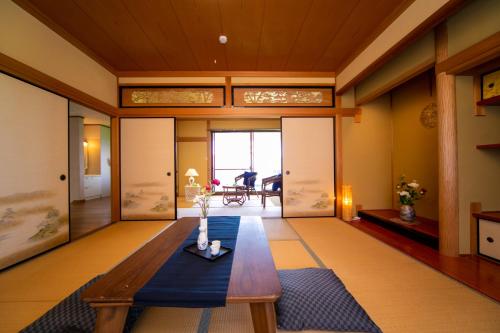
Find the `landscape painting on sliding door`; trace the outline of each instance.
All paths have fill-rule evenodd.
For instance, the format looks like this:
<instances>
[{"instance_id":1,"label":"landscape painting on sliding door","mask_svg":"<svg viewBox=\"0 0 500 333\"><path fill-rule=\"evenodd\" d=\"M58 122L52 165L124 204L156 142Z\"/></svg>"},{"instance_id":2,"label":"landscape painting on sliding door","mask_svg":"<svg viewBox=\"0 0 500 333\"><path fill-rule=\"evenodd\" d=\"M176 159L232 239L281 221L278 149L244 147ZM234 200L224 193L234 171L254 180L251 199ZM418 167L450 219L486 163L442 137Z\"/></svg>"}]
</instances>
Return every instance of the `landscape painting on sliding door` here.
<instances>
[{"instance_id":1,"label":"landscape painting on sliding door","mask_svg":"<svg viewBox=\"0 0 500 333\"><path fill-rule=\"evenodd\" d=\"M334 146L334 123L333 118L292 118L282 118L282 147L283 169L283 217L334 216L335 212Z\"/></svg>"},{"instance_id":2,"label":"landscape painting on sliding door","mask_svg":"<svg viewBox=\"0 0 500 333\"><path fill-rule=\"evenodd\" d=\"M0 150L1 154L0 177L0 270L69 241L68 209L68 133L68 100L61 97L6 75L0 73L0 123L2 127L0 134Z\"/></svg>"},{"instance_id":3,"label":"landscape painting on sliding door","mask_svg":"<svg viewBox=\"0 0 500 333\"><path fill-rule=\"evenodd\" d=\"M175 118L122 118L120 126L121 176L121 220L154 220L175 219L176 214L175 201Z\"/></svg>"}]
</instances>

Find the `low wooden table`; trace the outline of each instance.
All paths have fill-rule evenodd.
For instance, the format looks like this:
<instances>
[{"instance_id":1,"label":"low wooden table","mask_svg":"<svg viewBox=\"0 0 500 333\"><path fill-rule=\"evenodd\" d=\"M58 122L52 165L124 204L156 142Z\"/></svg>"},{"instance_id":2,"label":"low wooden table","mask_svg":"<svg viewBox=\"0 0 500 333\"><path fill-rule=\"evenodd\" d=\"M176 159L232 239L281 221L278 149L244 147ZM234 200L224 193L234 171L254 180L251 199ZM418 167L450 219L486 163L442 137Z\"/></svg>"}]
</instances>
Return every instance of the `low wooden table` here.
<instances>
[{"instance_id":1,"label":"low wooden table","mask_svg":"<svg viewBox=\"0 0 500 333\"><path fill-rule=\"evenodd\" d=\"M245 186L223 186L223 196L222 200L224 205L229 205L229 203L235 202L239 204L241 207L246 200L247 193L246 192L247 190Z\"/></svg>"},{"instance_id":2,"label":"low wooden table","mask_svg":"<svg viewBox=\"0 0 500 333\"><path fill-rule=\"evenodd\" d=\"M181 219L169 226L138 250L115 267L102 278L82 293L82 299L90 304L97 312L97 318L95 332L122 332L129 307L132 306L136 292L144 286L170 257L199 223L199 218L187 217ZM249 303L255 332L276 332L276 319L274 309L274 303L281 294L281 286L260 217L241 217L226 301L230 303Z\"/></svg>"}]
</instances>

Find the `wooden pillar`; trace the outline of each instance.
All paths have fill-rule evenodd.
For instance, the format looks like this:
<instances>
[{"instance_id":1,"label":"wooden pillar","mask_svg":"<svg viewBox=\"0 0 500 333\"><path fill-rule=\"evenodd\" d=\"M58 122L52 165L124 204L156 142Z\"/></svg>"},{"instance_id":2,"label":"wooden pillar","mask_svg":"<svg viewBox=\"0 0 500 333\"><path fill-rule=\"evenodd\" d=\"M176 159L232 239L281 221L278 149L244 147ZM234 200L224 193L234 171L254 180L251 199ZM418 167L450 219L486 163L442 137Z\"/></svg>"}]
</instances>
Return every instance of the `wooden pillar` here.
<instances>
[{"instance_id":1,"label":"wooden pillar","mask_svg":"<svg viewBox=\"0 0 500 333\"><path fill-rule=\"evenodd\" d=\"M342 196L343 174L343 170L342 147L342 115L336 115L335 118L335 170L336 204L335 211L338 218L342 219Z\"/></svg>"},{"instance_id":2,"label":"wooden pillar","mask_svg":"<svg viewBox=\"0 0 500 333\"><path fill-rule=\"evenodd\" d=\"M120 164L119 141L120 136L119 129L119 118L114 116L111 120L111 189L112 201L111 205L112 209L112 222L120 221L121 218L120 213Z\"/></svg>"},{"instance_id":3,"label":"wooden pillar","mask_svg":"<svg viewBox=\"0 0 500 333\"><path fill-rule=\"evenodd\" d=\"M441 254L449 256L458 256L459 252L459 225L458 202L458 194L457 121L455 95L455 77L444 72L436 73L436 81L438 120L438 176L439 198L439 250ZM436 63L440 63L448 58L448 46L446 21L436 28L435 45Z\"/></svg>"}]
</instances>

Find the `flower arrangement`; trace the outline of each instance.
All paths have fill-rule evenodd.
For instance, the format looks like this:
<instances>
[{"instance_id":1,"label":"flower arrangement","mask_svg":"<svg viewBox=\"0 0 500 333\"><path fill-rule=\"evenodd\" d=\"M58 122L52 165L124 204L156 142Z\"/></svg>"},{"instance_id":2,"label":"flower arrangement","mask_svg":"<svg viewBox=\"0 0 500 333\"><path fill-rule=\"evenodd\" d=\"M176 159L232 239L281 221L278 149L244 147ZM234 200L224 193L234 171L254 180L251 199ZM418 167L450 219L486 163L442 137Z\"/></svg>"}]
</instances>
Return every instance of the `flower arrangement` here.
<instances>
[{"instance_id":1,"label":"flower arrangement","mask_svg":"<svg viewBox=\"0 0 500 333\"><path fill-rule=\"evenodd\" d=\"M200 207L201 211L200 217L204 219L208 217L208 213L210 205L209 205L211 197L215 192L213 187L220 185L220 181L217 179L213 179L213 180L203 187L202 187L200 191L200 195L196 195L196 197L192 200Z\"/></svg>"},{"instance_id":2,"label":"flower arrangement","mask_svg":"<svg viewBox=\"0 0 500 333\"><path fill-rule=\"evenodd\" d=\"M425 188L421 188L416 179L409 183L405 179L405 175L402 175L399 182L396 187L400 202L403 205L408 205L413 206L415 201L420 199L424 197L427 191Z\"/></svg>"}]
</instances>

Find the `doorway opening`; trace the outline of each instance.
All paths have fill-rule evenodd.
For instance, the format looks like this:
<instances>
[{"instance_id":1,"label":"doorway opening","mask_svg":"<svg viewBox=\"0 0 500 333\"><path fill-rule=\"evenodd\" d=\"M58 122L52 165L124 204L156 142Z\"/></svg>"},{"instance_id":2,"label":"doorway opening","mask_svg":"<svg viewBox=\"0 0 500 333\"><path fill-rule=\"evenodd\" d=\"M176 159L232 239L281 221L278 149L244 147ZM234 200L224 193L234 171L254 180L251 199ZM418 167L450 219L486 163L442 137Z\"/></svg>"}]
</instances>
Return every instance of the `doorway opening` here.
<instances>
[{"instance_id":1,"label":"doorway opening","mask_svg":"<svg viewBox=\"0 0 500 333\"><path fill-rule=\"evenodd\" d=\"M80 238L87 234L111 224L111 168L110 117L71 101L69 108L69 128L70 184L70 231L71 241Z\"/></svg>"},{"instance_id":2,"label":"doorway opening","mask_svg":"<svg viewBox=\"0 0 500 333\"><path fill-rule=\"evenodd\" d=\"M279 119L266 120L206 120L206 130L198 135L204 135L204 139L196 137L184 137L182 133L194 134L193 128L202 127L202 121L179 121L177 140L178 156L178 182L179 186L178 209L178 217L199 215L199 209L193 201L194 197L208 181L215 179L220 180L220 185L213 188L215 192L211 199L209 215L225 215L258 216L266 218L276 218L281 217L281 187L272 184L277 183L276 177L281 177L281 133ZM194 185L190 185L188 177L195 177ZM205 162L201 161L206 158Z\"/></svg>"}]
</instances>

